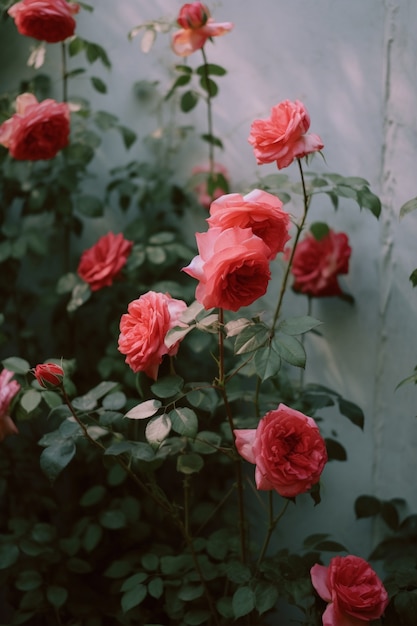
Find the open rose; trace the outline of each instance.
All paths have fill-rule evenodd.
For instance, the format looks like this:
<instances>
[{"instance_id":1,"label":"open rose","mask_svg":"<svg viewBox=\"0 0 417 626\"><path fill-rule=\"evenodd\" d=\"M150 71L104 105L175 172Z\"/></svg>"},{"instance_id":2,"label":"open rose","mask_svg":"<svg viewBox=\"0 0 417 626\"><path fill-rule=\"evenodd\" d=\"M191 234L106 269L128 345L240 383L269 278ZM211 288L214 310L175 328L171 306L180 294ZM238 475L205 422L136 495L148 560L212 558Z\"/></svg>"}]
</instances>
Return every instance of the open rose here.
<instances>
[{"instance_id":1,"label":"open rose","mask_svg":"<svg viewBox=\"0 0 417 626\"><path fill-rule=\"evenodd\" d=\"M0 441L3 441L8 435L17 434L19 432L14 422L9 414L10 406L13 399L20 389L20 384L16 381L12 379L14 374L6 369L3 369L0 375Z\"/></svg>"},{"instance_id":2,"label":"open rose","mask_svg":"<svg viewBox=\"0 0 417 626\"><path fill-rule=\"evenodd\" d=\"M196 299L207 309L214 307L219 307L236 312L240 307L250 305L258 298L265 294L271 276L268 261L270 251L267 245L248 228L243 229L237 227L225 229L214 227L203 233L196 233L197 242L199 253L183 271L200 281L196 289Z\"/></svg>"},{"instance_id":3,"label":"open rose","mask_svg":"<svg viewBox=\"0 0 417 626\"><path fill-rule=\"evenodd\" d=\"M181 28L172 36L172 49L179 56L184 57L203 47L208 39L214 37L223 35L232 30L233 24L229 22L217 23L210 17L210 13L207 7L200 2L186 3L181 8L177 21Z\"/></svg>"},{"instance_id":4,"label":"open rose","mask_svg":"<svg viewBox=\"0 0 417 626\"><path fill-rule=\"evenodd\" d=\"M320 597L329 603L322 617L323 626L363 626L371 621L379 619L387 607L389 600L387 592L379 578L365 559L352 555L346 556L337 556L331 559L328 567L317 564L311 568L311 577L312 583Z\"/></svg>"},{"instance_id":5,"label":"open rose","mask_svg":"<svg viewBox=\"0 0 417 626\"><path fill-rule=\"evenodd\" d=\"M328 457L325 443L314 420L300 412L280 403L278 408L267 413L260 421L256 429L238 429L234 430L236 448L241 456L246 460L256 465L255 476L256 485L259 490L275 490L282 496L291 498L307 491L318 482Z\"/></svg>"},{"instance_id":6,"label":"open rose","mask_svg":"<svg viewBox=\"0 0 417 626\"><path fill-rule=\"evenodd\" d=\"M282 210L282 203L275 195L256 189L244 196L236 193L224 195L212 203L210 209L210 217L207 221L211 227L218 227L225 229L230 227L251 228L254 234L261 238L270 250L269 259L274 259L278 253L284 250L285 244L290 237L288 231L290 223L290 218L288 213Z\"/></svg>"},{"instance_id":7,"label":"open rose","mask_svg":"<svg viewBox=\"0 0 417 626\"><path fill-rule=\"evenodd\" d=\"M166 333L172 328L180 324L180 317L187 307L185 302L173 298L167 294L150 291L128 304L128 313L123 315L120 322L120 334L118 344L119 351L126 356L125 362L129 365L134 372L142 371L155 380L157 379L159 367L164 355L175 356L179 347L179 341L168 348L165 342Z\"/></svg>"},{"instance_id":8,"label":"open rose","mask_svg":"<svg viewBox=\"0 0 417 626\"><path fill-rule=\"evenodd\" d=\"M319 136L314 134L306 134L310 126L310 117L304 105L298 101L293 102L286 100L272 107L270 119L257 119L252 123L248 141L253 146L256 159L258 164L271 163L275 161L279 169L287 167L297 158L301 158L311 153L321 150L324 146Z\"/></svg>"},{"instance_id":9,"label":"open rose","mask_svg":"<svg viewBox=\"0 0 417 626\"><path fill-rule=\"evenodd\" d=\"M211 202L228 192L228 171L224 166L218 163L214 163L210 181L210 166L197 166L192 169L192 175L196 182L195 186L192 188L197 195L199 203L205 208L209 209ZM211 192L209 192L209 187L211 187Z\"/></svg>"},{"instance_id":10,"label":"open rose","mask_svg":"<svg viewBox=\"0 0 417 626\"><path fill-rule=\"evenodd\" d=\"M49 99L39 102L32 93L24 93L16 98L16 113L0 126L0 143L9 149L11 156L18 160L44 160L53 158L62 149L68 144L70 129L70 110L68 104Z\"/></svg>"},{"instance_id":11,"label":"open rose","mask_svg":"<svg viewBox=\"0 0 417 626\"><path fill-rule=\"evenodd\" d=\"M293 259L291 271L294 277L293 287L294 291L316 297L335 296L342 295L342 290L338 282L338 275L347 274L349 267L349 261L351 253L347 235L343 233L336 233L330 228L327 233L318 240L311 232L297 245Z\"/></svg>"},{"instance_id":12,"label":"open rose","mask_svg":"<svg viewBox=\"0 0 417 626\"><path fill-rule=\"evenodd\" d=\"M113 279L117 276L125 265L134 242L126 240L121 233L116 235L110 231L108 234L100 238L95 245L83 252L77 270L78 275L89 284L92 291L96 291L113 283Z\"/></svg>"},{"instance_id":13,"label":"open rose","mask_svg":"<svg viewBox=\"0 0 417 626\"><path fill-rule=\"evenodd\" d=\"M8 13L14 20L19 33L26 36L50 43L54 43L62 41L74 34L76 23L73 17L79 10L79 5L65 0L23 0L12 5L8 10Z\"/></svg>"}]
</instances>

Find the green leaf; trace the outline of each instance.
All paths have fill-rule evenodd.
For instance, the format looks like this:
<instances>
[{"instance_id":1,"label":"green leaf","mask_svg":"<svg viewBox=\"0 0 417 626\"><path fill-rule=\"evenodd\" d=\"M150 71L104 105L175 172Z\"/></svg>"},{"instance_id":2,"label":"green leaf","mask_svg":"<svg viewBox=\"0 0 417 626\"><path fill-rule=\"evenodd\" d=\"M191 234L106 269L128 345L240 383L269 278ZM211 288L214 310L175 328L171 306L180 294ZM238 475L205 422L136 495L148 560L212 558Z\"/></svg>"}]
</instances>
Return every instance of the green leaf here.
<instances>
[{"instance_id":1,"label":"green leaf","mask_svg":"<svg viewBox=\"0 0 417 626\"><path fill-rule=\"evenodd\" d=\"M112 562L110 566L104 571L104 576L115 579L124 578L131 572L132 568L132 564L127 560L119 559L121 560L116 560Z\"/></svg>"},{"instance_id":2,"label":"green leaf","mask_svg":"<svg viewBox=\"0 0 417 626\"><path fill-rule=\"evenodd\" d=\"M117 129L120 133L122 137L123 142L126 149L129 149L137 139L137 135L134 131L127 127L123 125L119 125L118 124Z\"/></svg>"},{"instance_id":3,"label":"green leaf","mask_svg":"<svg viewBox=\"0 0 417 626\"><path fill-rule=\"evenodd\" d=\"M69 42L68 48L69 54L70 56L74 56L84 50L85 44L84 40L76 36Z\"/></svg>"},{"instance_id":4,"label":"green leaf","mask_svg":"<svg viewBox=\"0 0 417 626\"><path fill-rule=\"evenodd\" d=\"M381 501L377 498L373 496L363 495L357 498L355 502L355 513L357 518L360 519L361 518L372 517L380 513L381 507Z\"/></svg>"},{"instance_id":5,"label":"green leaf","mask_svg":"<svg viewBox=\"0 0 417 626\"><path fill-rule=\"evenodd\" d=\"M75 443L70 438L45 448L41 454L40 459L40 467L47 477L53 482L62 471L70 462L75 455L76 451Z\"/></svg>"},{"instance_id":6,"label":"green leaf","mask_svg":"<svg viewBox=\"0 0 417 626\"><path fill-rule=\"evenodd\" d=\"M95 523L90 523L87 527L83 536L82 541L82 545L84 549L88 552L93 551L97 547L101 540L103 536L103 532L102 527Z\"/></svg>"},{"instance_id":7,"label":"green leaf","mask_svg":"<svg viewBox=\"0 0 417 626\"><path fill-rule=\"evenodd\" d=\"M194 438L197 433L198 427L198 419L196 414L193 410L186 407L174 409L168 414L171 420L173 430L183 436Z\"/></svg>"},{"instance_id":8,"label":"green leaf","mask_svg":"<svg viewBox=\"0 0 417 626\"><path fill-rule=\"evenodd\" d=\"M76 208L78 212L85 216L90 217L101 217L103 214L104 208L103 204L101 200L95 196L89 195L84 195L77 198L76 203Z\"/></svg>"},{"instance_id":9,"label":"green leaf","mask_svg":"<svg viewBox=\"0 0 417 626\"><path fill-rule=\"evenodd\" d=\"M357 192L357 201L360 207L368 208L376 218L379 218L381 211L381 202L378 196L374 195L366 186Z\"/></svg>"},{"instance_id":10,"label":"green leaf","mask_svg":"<svg viewBox=\"0 0 417 626\"><path fill-rule=\"evenodd\" d=\"M132 419L144 419L153 416L158 411L162 404L159 400L153 399L141 403L133 408L125 414L125 417Z\"/></svg>"},{"instance_id":11,"label":"green leaf","mask_svg":"<svg viewBox=\"0 0 417 626\"><path fill-rule=\"evenodd\" d=\"M322 322L310 316L298 316L300 317L295 317L284 320L279 324L277 330L281 331L288 335L299 335L305 333L322 324Z\"/></svg>"},{"instance_id":12,"label":"green leaf","mask_svg":"<svg viewBox=\"0 0 417 626\"><path fill-rule=\"evenodd\" d=\"M417 285L417 269L416 269L410 274L409 279L414 287L416 287Z\"/></svg>"},{"instance_id":13,"label":"green leaf","mask_svg":"<svg viewBox=\"0 0 417 626\"><path fill-rule=\"evenodd\" d=\"M159 446L168 436L171 430L171 421L168 415L165 414L158 416L151 419L146 426L145 435L147 440L151 446Z\"/></svg>"},{"instance_id":14,"label":"green leaf","mask_svg":"<svg viewBox=\"0 0 417 626\"><path fill-rule=\"evenodd\" d=\"M194 451L199 454L212 454L218 451L222 441L221 436L217 433L209 431L202 431L198 432L192 445Z\"/></svg>"},{"instance_id":15,"label":"green leaf","mask_svg":"<svg viewBox=\"0 0 417 626\"><path fill-rule=\"evenodd\" d=\"M30 369L30 364L25 360L19 357L10 357L2 360L2 364L4 368L14 373L20 374L24 375L27 374Z\"/></svg>"},{"instance_id":16,"label":"green leaf","mask_svg":"<svg viewBox=\"0 0 417 626\"><path fill-rule=\"evenodd\" d=\"M274 336L273 340L276 350L283 359L292 365L303 368L305 367L306 357L305 350L301 342L293 336L284 334Z\"/></svg>"},{"instance_id":17,"label":"green leaf","mask_svg":"<svg viewBox=\"0 0 417 626\"><path fill-rule=\"evenodd\" d=\"M182 95L180 101L180 107L183 112L186 113L194 109L198 102L199 98L197 93L193 91L189 90Z\"/></svg>"},{"instance_id":18,"label":"green leaf","mask_svg":"<svg viewBox=\"0 0 417 626\"><path fill-rule=\"evenodd\" d=\"M223 149L223 144L221 140L217 137L211 134L202 134L201 137L206 142Z\"/></svg>"},{"instance_id":19,"label":"green leaf","mask_svg":"<svg viewBox=\"0 0 417 626\"><path fill-rule=\"evenodd\" d=\"M72 291L71 298L67 305L67 311L71 313L81 306L90 298L91 294L91 290L89 284L85 282L83 282L75 285L74 289Z\"/></svg>"},{"instance_id":20,"label":"green leaf","mask_svg":"<svg viewBox=\"0 0 417 626\"><path fill-rule=\"evenodd\" d=\"M234 349L235 354L243 354L252 352L263 346L269 338L270 332L268 328L264 324L256 323L244 328L236 337Z\"/></svg>"},{"instance_id":21,"label":"green leaf","mask_svg":"<svg viewBox=\"0 0 417 626\"><path fill-rule=\"evenodd\" d=\"M274 607L278 599L279 595L278 591L277 586L271 583L261 581L257 583L255 590L255 607L259 614L262 614Z\"/></svg>"},{"instance_id":22,"label":"green leaf","mask_svg":"<svg viewBox=\"0 0 417 626\"><path fill-rule=\"evenodd\" d=\"M90 79L93 87L96 91L103 94L107 93L107 86L105 82L101 79L98 77L92 76Z\"/></svg>"},{"instance_id":23,"label":"green leaf","mask_svg":"<svg viewBox=\"0 0 417 626\"><path fill-rule=\"evenodd\" d=\"M323 222L314 222L310 227L310 231L313 235L315 239L319 241L328 235L330 230L327 224Z\"/></svg>"},{"instance_id":24,"label":"green leaf","mask_svg":"<svg viewBox=\"0 0 417 626\"><path fill-rule=\"evenodd\" d=\"M328 456L328 460L330 461L332 460L345 461L347 460L347 456L345 448L337 441L333 439L327 438L325 440Z\"/></svg>"},{"instance_id":25,"label":"green leaf","mask_svg":"<svg viewBox=\"0 0 417 626\"><path fill-rule=\"evenodd\" d=\"M247 582L251 579L251 572L248 566L243 564L238 561L230 561L226 566L226 573L229 580L235 583L240 584Z\"/></svg>"},{"instance_id":26,"label":"green leaf","mask_svg":"<svg viewBox=\"0 0 417 626\"><path fill-rule=\"evenodd\" d=\"M199 584L191 585L192 584L187 584L180 587L177 594L180 599L187 602L198 598L202 596L204 592L203 586Z\"/></svg>"},{"instance_id":27,"label":"green leaf","mask_svg":"<svg viewBox=\"0 0 417 626\"><path fill-rule=\"evenodd\" d=\"M46 592L46 596L49 603L56 608L62 607L65 603L68 597L68 593L67 589L56 585L52 585L47 588Z\"/></svg>"},{"instance_id":28,"label":"green leaf","mask_svg":"<svg viewBox=\"0 0 417 626\"><path fill-rule=\"evenodd\" d=\"M176 395L181 392L184 384L184 380L179 376L174 375L165 377L159 379L156 383L152 384L151 389L152 393L153 393L160 398L170 398Z\"/></svg>"},{"instance_id":29,"label":"green leaf","mask_svg":"<svg viewBox=\"0 0 417 626\"><path fill-rule=\"evenodd\" d=\"M414 197L401 206L399 214L400 218L404 217L404 216L413 211L417 209L417 197Z\"/></svg>"},{"instance_id":30,"label":"green leaf","mask_svg":"<svg viewBox=\"0 0 417 626\"><path fill-rule=\"evenodd\" d=\"M121 391L117 391L109 394L104 397L102 401L102 407L109 411L118 411L123 408L126 404L127 399L125 394Z\"/></svg>"},{"instance_id":31,"label":"green leaf","mask_svg":"<svg viewBox=\"0 0 417 626\"><path fill-rule=\"evenodd\" d=\"M168 100L173 94L177 88L183 86L187 85L190 81L191 79L191 75L189 74L180 74L182 75L178 76L174 83L168 92L165 97L165 100Z\"/></svg>"},{"instance_id":32,"label":"green leaf","mask_svg":"<svg viewBox=\"0 0 417 626\"><path fill-rule=\"evenodd\" d=\"M177 471L187 475L199 472L204 466L204 462L201 456L197 454L193 453L189 453L178 456L177 461Z\"/></svg>"},{"instance_id":33,"label":"green leaf","mask_svg":"<svg viewBox=\"0 0 417 626\"><path fill-rule=\"evenodd\" d=\"M103 511L100 516L99 520L101 525L105 528L114 530L115 529L120 529L126 527L126 519L124 514L122 511L114 509L115 510L111 510Z\"/></svg>"},{"instance_id":34,"label":"green leaf","mask_svg":"<svg viewBox=\"0 0 417 626\"><path fill-rule=\"evenodd\" d=\"M184 619L184 623L188 626L199 626L203 624L207 624L210 617L210 613L206 610L193 610L185 613Z\"/></svg>"},{"instance_id":35,"label":"green leaf","mask_svg":"<svg viewBox=\"0 0 417 626\"><path fill-rule=\"evenodd\" d=\"M115 127L118 125L118 118L117 116L106 111L97 111L94 116L94 122L101 130L106 131Z\"/></svg>"},{"instance_id":36,"label":"green leaf","mask_svg":"<svg viewBox=\"0 0 417 626\"><path fill-rule=\"evenodd\" d=\"M106 490L104 486L100 485L95 485L86 491L81 498L79 502L80 506L86 507L93 506L102 500L106 494Z\"/></svg>"},{"instance_id":37,"label":"green leaf","mask_svg":"<svg viewBox=\"0 0 417 626\"><path fill-rule=\"evenodd\" d=\"M349 401L342 398L338 398L338 403L340 412L346 417L355 425L363 429L364 425L364 415L361 409L355 404Z\"/></svg>"},{"instance_id":38,"label":"green leaf","mask_svg":"<svg viewBox=\"0 0 417 626\"><path fill-rule=\"evenodd\" d=\"M164 584L162 579L160 577L156 577L149 581L148 586L148 592L150 596L156 599L158 599L162 596L164 588Z\"/></svg>"},{"instance_id":39,"label":"green leaf","mask_svg":"<svg viewBox=\"0 0 417 626\"><path fill-rule=\"evenodd\" d=\"M201 76L204 76L205 74L221 76L225 75L227 73L225 68L216 64L209 63L207 64L202 65L196 69L197 74Z\"/></svg>"},{"instance_id":40,"label":"green leaf","mask_svg":"<svg viewBox=\"0 0 417 626\"><path fill-rule=\"evenodd\" d=\"M15 585L18 590L23 591L27 591L39 588L42 584L43 580L41 575L38 571L34 570L27 570L19 572L19 573L16 579Z\"/></svg>"},{"instance_id":41,"label":"green leaf","mask_svg":"<svg viewBox=\"0 0 417 626\"><path fill-rule=\"evenodd\" d=\"M201 86L209 95L212 98L216 96L218 92L218 87L215 81L203 75L200 79L200 84Z\"/></svg>"},{"instance_id":42,"label":"green leaf","mask_svg":"<svg viewBox=\"0 0 417 626\"><path fill-rule=\"evenodd\" d=\"M325 541L318 542L315 546L315 550L334 552L348 552L348 551L345 546L344 546L338 542L337 542L330 540L323 540Z\"/></svg>"},{"instance_id":43,"label":"green leaf","mask_svg":"<svg viewBox=\"0 0 417 626\"><path fill-rule=\"evenodd\" d=\"M244 586L236 590L233 596L232 603L233 611L235 619L239 619L238 618L248 614L255 608L255 595L252 589L248 586Z\"/></svg>"},{"instance_id":44,"label":"green leaf","mask_svg":"<svg viewBox=\"0 0 417 626\"><path fill-rule=\"evenodd\" d=\"M123 612L125 613L131 609L141 604L147 595L147 588L144 584L139 584L133 589L124 593L121 599L121 604Z\"/></svg>"},{"instance_id":45,"label":"green leaf","mask_svg":"<svg viewBox=\"0 0 417 626\"><path fill-rule=\"evenodd\" d=\"M276 375L279 371L281 367L281 358L275 346L275 342L271 342L271 344L256 351L254 359L254 366L257 374L262 381L264 381Z\"/></svg>"},{"instance_id":46,"label":"green leaf","mask_svg":"<svg viewBox=\"0 0 417 626\"><path fill-rule=\"evenodd\" d=\"M4 544L0 546L0 569L6 569L16 563L19 557L20 552L18 547L14 544Z\"/></svg>"},{"instance_id":47,"label":"green leaf","mask_svg":"<svg viewBox=\"0 0 417 626\"><path fill-rule=\"evenodd\" d=\"M148 576L145 572L139 572L132 575L125 579L121 586L121 591L128 591L132 590L138 586L138 585L146 580Z\"/></svg>"},{"instance_id":48,"label":"green leaf","mask_svg":"<svg viewBox=\"0 0 417 626\"><path fill-rule=\"evenodd\" d=\"M29 414L33 412L37 408L41 401L42 397L41 393L38 390L30 389L24 393L20 399L20 404L25 411Z\"/></svg>"},{"instance_id":49,"label":"green leaf","mask_svg":"<svg viewBox=\"0 0 417 626\"><path fill-rule=\"evenodd\" d=\"M86 53L87 60L91 63L95 62L96 60L100 60L107 69L111 69L111 63L104 48L95 43L84 41L84 46Z\"/></svg>"}]
</instances>

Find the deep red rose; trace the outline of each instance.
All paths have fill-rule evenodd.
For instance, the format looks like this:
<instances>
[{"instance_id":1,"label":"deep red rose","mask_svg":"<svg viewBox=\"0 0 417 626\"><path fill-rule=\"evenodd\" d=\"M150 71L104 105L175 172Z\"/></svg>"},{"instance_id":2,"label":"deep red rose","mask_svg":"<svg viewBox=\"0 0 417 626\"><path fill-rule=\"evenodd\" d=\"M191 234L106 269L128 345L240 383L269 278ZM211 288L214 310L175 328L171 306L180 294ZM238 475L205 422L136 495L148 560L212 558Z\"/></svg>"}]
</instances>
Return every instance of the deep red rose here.
<instances>
[{"instance_id":1,"label":"deep red rose","mask_svg":"<svg viewBox=\"0 0 417 626\"><path fill-rule=\"evenodd\" d=\"M76 23L73 17L79 10L80 6L75 3L71 3L64 0L23 0L9 7L8 13L15 21L16 26L20 34L50 43L54 43L62 41L74 34Z\"/></svg>"},{"instance_id":2,"label":"deep red rose","mask_svg":"<svg viewBox=\"0 0 417 626\"><path fill-rule=\"evenodd\" d=\"M5 121L0 127L0 143L9 149L11 156L18 160L45 160L53 158L62 149L68 144L70 131L70 110L68 104L49 99L39 102L33 94L26 93L19 96L16 100L16 113L10 119Z\"/></svg>"},{"instance_id":3,"label":"deep red rose","mask_svg":"<svg viewBox=\"0 0 417 626\"><path fill-rule=\"evenodd\" d=\"M34 368L33 372L40 386L46 389L53 389L61 386L63 381L64 375L64 371L62 367L54 363L45 363L43 364L39 364Z\"/></svg>"},{"instance_id":4,"label":"deep red rose","mask_svg":"<svg viewBox=\"0 0 417 626\"><path fill-rule=\"evenodd\" d=\"M92 291L96 291L113 283L113 279L118 275L125 264L132 248L133 242L126 240L121 233L116 235L110 232L108 234L100 238L95 245L83 252L78 266L77 273L83 280L89 284Z\"/></svg>"}]
</instances>

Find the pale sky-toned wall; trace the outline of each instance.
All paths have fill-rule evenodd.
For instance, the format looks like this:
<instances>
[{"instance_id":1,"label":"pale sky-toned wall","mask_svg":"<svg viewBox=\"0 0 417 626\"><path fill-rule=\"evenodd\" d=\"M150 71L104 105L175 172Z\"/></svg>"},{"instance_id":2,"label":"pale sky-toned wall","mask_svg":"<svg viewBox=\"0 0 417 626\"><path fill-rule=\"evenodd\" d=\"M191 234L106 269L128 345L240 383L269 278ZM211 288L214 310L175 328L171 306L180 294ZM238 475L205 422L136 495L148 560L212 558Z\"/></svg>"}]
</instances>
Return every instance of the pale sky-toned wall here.
<instances>
[{"instance_id":1,"label":"pale sky-toned wall","mask_svg":"<svg viewBox=\"0 0 417 626\"><path fill-rule=\"evenodd\" d=\"M399 209L406 200L417 195L417 91L416 70L417 48L417 6L414 0L221 0L208 4L216 21L233 21L235 30L207 46L208 60L225 66L229 75L219 79L220 92L214 103L214 131L225 143L225 153L216 157L228 166L236 192L256 182L256 176L276 172L274 165L258 167L247 139L252 119L268 116L271 107L283 99L300 99L307 105L312 121L311 130L323 137L326 163L316 157L311 167L367 179L384 204L380 221L347 200L336 213L325 198L312 202L310 221L325 220L336 230L347 231L353 249L349 275L343 278L343 287L355 297L355 307L333 298L315 303L313 314L324 322L322 338L311 338L307 343L310 360L305 379L324 384L363 407L366 419L364 433L334 413L335 427L348 451L349 463L331 463L324 473L323 504L314 510L309 500L302 501L289 516L290 521L304 517L301 534L312 531L311 521L348 544L352 551L367 553L368 538L363 521L354 525L353 502L357 494L374 493L382 498L403 497L417 511L417 492L415 488L417 436L416 406L417 392L413 384L394 391L397 383L411 373L417 361L417 339L414 327L417 309L417 293L407 278L416 265L417 212L399 220ZM147 56L140 51L139 38L128 41L127 32L138 24L165 16L175 18L181 3L170 0L122 0L99 0L92 14L82 11L77 18L79 35L105 46L114 66L110 73L94 67L94 74L104 77L109 86L109 95L90 94L94 107L116 113L124 124L135 129L142 138L158 127L157 118L150 114L153 105L138 102L132 87L137 80L159 80L163 92L171 82L173 65L181 61L169 51L169 35L159 35L153 50ZM207 158L202 143L190 138L176 163L179 179L184 180L194 164ZM114 136L104 143L100 158L104 161L127 160ZM190 115L178 114L177 123L205 123L204 108L200 106ZM49 50L46 69L59 72L58 47ZM289 296L286 309L304 312L302 297ZM128 158L138 157L141 149L134 147ZM297 179L297 169L293 165L286 172ZM189 63L201 63L199 53ZM13 81L12 62L7 79Z\"/></svg>"}]
</instances>

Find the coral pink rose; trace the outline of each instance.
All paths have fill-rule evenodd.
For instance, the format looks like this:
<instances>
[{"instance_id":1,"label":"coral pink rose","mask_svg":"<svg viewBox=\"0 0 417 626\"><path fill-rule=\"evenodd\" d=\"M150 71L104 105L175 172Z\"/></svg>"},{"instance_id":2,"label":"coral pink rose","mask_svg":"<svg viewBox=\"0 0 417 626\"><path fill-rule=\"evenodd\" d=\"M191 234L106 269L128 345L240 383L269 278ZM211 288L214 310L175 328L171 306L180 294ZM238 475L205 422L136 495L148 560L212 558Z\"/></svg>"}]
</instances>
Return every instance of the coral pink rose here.
<instances>
[{"instance_id":1,"label":"coral pink rose","mask_svg":"<svg viewBox=\"0 0 417 626\"><path fill-rule=\"evenodd\" d=\"M33 94L25 93L16 98L16 113L10 119L5 121L0 127L0 143L9 149L11 156L18 160L44 160L53 158L62 149L68 144L70 129L70 109L66 103L59 103L51 99L47 99L39 103Z\"/></svg>"},{"instance_id":2,"label":"coral pink rose","mask_svg":"<svg viewBox=\"0 0 417 626\"><path fill-rule=\"evenodd\" d=\"M328 567L317 564L311 568L311 578L313 586L322 599L329 603L322 617L323 626L363 626L371 621L379 619L382 615L389 602L388 594L381 581L368 562L357 556L349 555L344 557L338 556L332 558Z\"/></svg>"},{"instance_id":3,"label":"coral pink rose","mask_svg":"<svg viewBox=\"0 0 417 626\"><path fill-rule=\"evenodd\" d=\"M121 233L117 234L110 232L108 234L100 238L95 245L83 252L78 267L77 272L80 277L89 284L92 291L96 291L113 283L113 279L117 276L125 265L134 242L126 240Z\"/></svg>"},{"instance_id":4,"label":"coral pink rose","mask_svg":"<svg viewBox=\"0 0 417 626\"><path fill-rule=\"evenodd\" d=\"M10 405L13 399L20 389L20 385L16 380L11 380L13 376L13 372L8 371L7 369L3 369L0 375L0 441L3 441L8 435L17 434L19 432L14 422L9 415Z\"/></svg>"},{"instance_id":5,"label":"coral pink rose","mask_svg":"<svg viewBox=\"0 0 417 626\"><path fill-rule=\"evenodd\" d=\"M211 202L228 192L228 171L224 166L218 163L214 163L210 181L210 166L197 166L192 169L192 175L197 181L193 189L197 195L199 203L205 208L209 209ZM212 192L209 194L209 183L211 181Z\"/></svg>"},{"instance_id":6,"label":"coral pink rose","mask_svg":"<svg viewBox=\"0 0 417 626\"><path fill-rule=\"evenodd\" d=\"M200 2L194 2L183 5L178 16L177 21L182 28L175 33L172 38L172 48L175 54L184 57L203 47L208 39L214 37L223 35L232 30L233 24L229 22L217 23L210 17L210 13L207 7Z\"/></svg>"},{"instance_id":7,"label":"coral pink rose","mask_svg":"<svg viewBox=\"0 0 417 626\"><path fill-rule=\"evenodd\" d=\"M172 328L181 325L180 317L187 307L185 302L173 298L167 294L159 293L150 291L128 305L128 313L123 315L120 322L120 334L118 344L119 351L126 356L125 362L129 365L134 372L142 371L155 380L157 379L159 367L164 355L175 356L179 347L179 341L168 348L165 342L166 333Z\"/></svg>"},{"instance_id":8,"label":"coral pink rose","mask_svg":"<svg viewBox=\"0 0 417 626\"><path fill-rule=\"evenodd\" d=\"M207 309L218 307L233 311L237 311L240 307L249 305L258 298L265 294L271 276L268 261L270 251L267 245L248 228L244 229L235 227L226 229L216 228L210 228L206 233L196 233L197 242L199 253L183 271L200 281L196 289L196 299Z\"/></svg>"},{"instance_id":9,"label":"coral pink rose","mask_svg":"<svg viewBox=\"0 0 417 626\"><path fill-rule=\"evenodd\" d=\"M39 364L34 368L33 372L40 386L46 389L53 389L61 386L63 381L64 375L64 371L62 367L54 363L47 362L49 363Z\"/></svg>"},{"instance_id":10,"label":"coral pink rose","mask_svg":"<svg viewBox=\"0 0 417 626\"><path fill-rule=\"evenodd\" d=\"M310 117L304 105L298 101L293 102L286 100L273 107L269 119L257 119L252 123L248 141L253 146L256 159L258 164L271 163L275 161L279 169L287 167L297 158L301 158L311 153L321 150L324 146L319 136L314 134L306 134L310 126Z\"/></svg>"},{"instance_id":11,"label":"coral pink rose","mask_svg":"<svg viewBox=\"0 0 417 626\"><path fill-rule=\"evenodd\" d=\"M328 234L317 240L311 232L297 245L293 259L291 271L294 277L293 289L298 292L316 297L337 296L343 293L338 282L338 275L347 274L349 267L349 261L351 253L347 235L343 233L336 233L329 228Z\"/></svg>"},{"instance_id":12,"label":"coral pink rose","mask_svg":"<svg viewBox=\"0 0 417 626\"><path fill-rule=\"evenodd\" d=\"M68 2L65 0L23 0L13 5L8 9L8 13L15 21L17 29L20 34L50 43L54 43L62 41L74 34L76 23L73 17L80 9L79 4Z\"/></svg>"},{"instance_id":13,"label":"coral pink rose","mask_svg":"<svg viewBox=\"0 0 417 626\"><path fill-rule=\"evenodd\" d=\"M300 412L284 405L280 404L277 409L270 411L260 420L257 429L238 429L234 430L236 448L241 456L246 460L256 465L255 476L256 485L259 490L275 490L282 496L291 498L307 491L318 482L328 457L325 443L314 420Z\"/></svg>"},{"instance_id":14,"label":"coral pink rose","mask_svg":"<svg viewBox=\"0 0 417 626\"><path fill-rule=\"evenodd\" d=\"M209 223L210 227L219 227L223 229L237 226L241 228L251 228L254 234L261 238L269 248L270 252L268 257L271 261L276 257L277 253L283 251L285 244L290 237L288 230L290 225L290 218L288 213L282 210L283 204L275 195L256 189L244 196L236 193L224 195L211 204Z\"/></svg>"}]
</instances>

